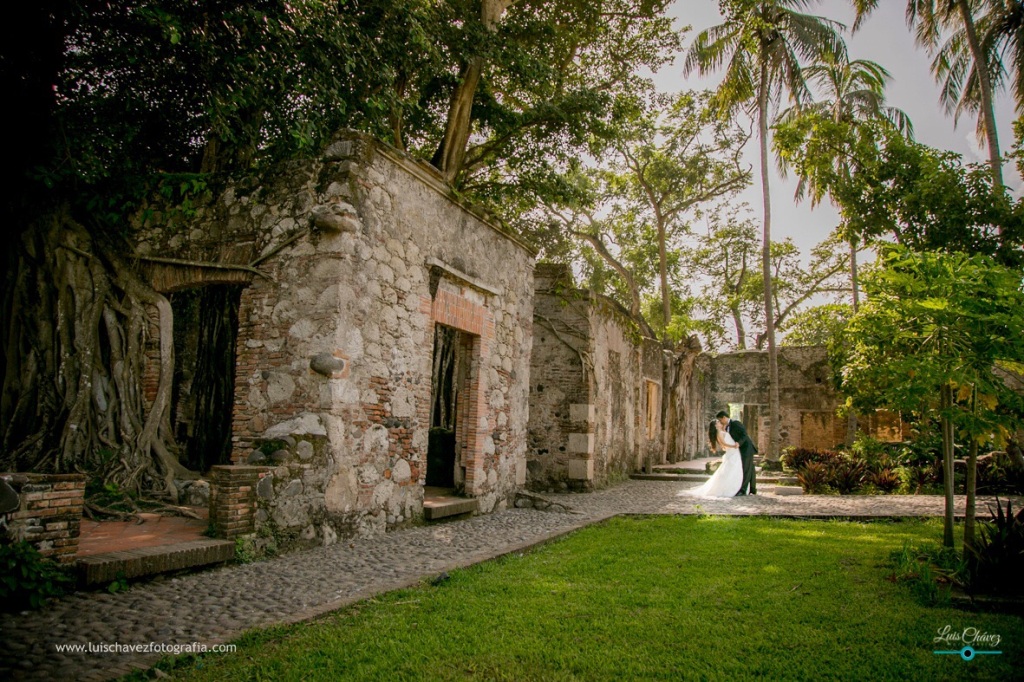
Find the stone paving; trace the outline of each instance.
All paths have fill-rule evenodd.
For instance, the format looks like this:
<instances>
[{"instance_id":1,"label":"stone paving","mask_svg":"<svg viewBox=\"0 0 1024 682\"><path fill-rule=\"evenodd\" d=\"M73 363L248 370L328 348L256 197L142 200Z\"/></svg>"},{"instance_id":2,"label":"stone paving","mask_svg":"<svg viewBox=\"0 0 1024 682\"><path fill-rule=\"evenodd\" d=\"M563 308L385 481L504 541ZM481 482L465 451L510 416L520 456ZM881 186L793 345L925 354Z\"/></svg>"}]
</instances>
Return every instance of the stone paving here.
<instances>
[{"instance_id":1,"label":"stone paving","mask_svg":"<svg viewBox=\"0 0 1024 682\"><path fill-rule=\"evenodd\" d=\"M544 495L548 499L570 508L569 512L510 509L468 519L411 528L372 538L353 540L251 564L231 566L174 578L155 579L118 594L102 592L77 593L35 613L0 614L0 679L104 680L150 666L163 656L151 653L58 653L55 645L74 644L210 644L227 642L251 628L306 620L380 593L413 584L439 573L519 551L618 514L712 514L829 517L942 516L944 500L938 496L774 496L767 485L754 497L708 500L679 496L681 491L698 483L629 481L596 493ZM964 499L957 497L958 512L963 512ZM979 511L985 511L987 500L979 501Z\"/></svg>"}]
</instances>

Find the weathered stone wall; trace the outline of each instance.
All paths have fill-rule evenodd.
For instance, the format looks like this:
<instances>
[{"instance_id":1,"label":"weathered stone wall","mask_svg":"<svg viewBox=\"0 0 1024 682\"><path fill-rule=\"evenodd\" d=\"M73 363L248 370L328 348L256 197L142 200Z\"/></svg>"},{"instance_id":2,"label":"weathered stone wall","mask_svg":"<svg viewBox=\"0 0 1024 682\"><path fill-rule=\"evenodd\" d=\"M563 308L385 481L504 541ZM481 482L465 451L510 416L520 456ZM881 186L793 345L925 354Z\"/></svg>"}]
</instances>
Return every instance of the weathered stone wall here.
<instances>
[{"instance_id":1,"label":"weathered stone wall","mask_svg":"<svg viewBox=\"0 0 1024 682\"><path fill-rule=\"evenodd\" d=\"M821 449L833 448L847 440L848 420L835 415L842 399L834 389L825 347L810 347L783 347L779 349L780 423L781 447L793 446ZM766 453L768 442L768 357L765 351L743 351L715 356L711 361L710 378L705 387L705 424L720 409L728 409L728 403L743 404L748 429L756 428L758 449ZM880 411L874 414L861 416L858 421L859 430L881 440L892 441L901 440L908 435L898 415Z\"/></svg>"},{"instance_id":2,"label":"weathered stone wall","mask_svg":"<svg viewBox=\"0 0 1024 682\"><path fill-rule=\"evenodd\" d=\"M529 470L528 485L534 489L588 489L606 484L610 479L639 470L648 460L660 462L663 445L660 407L662 398L663 362L659 344L639 339L628 322L605 299L574 289L570 272L562 266L538 265L535 336L531 361ZM648 399L653 400L653 414L648 414Z\"/></svg>"},{"instance_id":3,"label":"weathered stone wall","mask_svg":"<svg viewBox=\"0 0 1024 682\"><path fill-rule=\"evenodd\" d=\"M73 563L78 549L81 520L83 512L86 477L80 474L61 474L55 475L24 473L9 473L0 475L6 485L5 492L17 496L17 506L9 511L0 515L0 540L7 542L27 541L35 546L42 555L63 564Z\"/></svg>"},{"instance_id":4,"label":"weathered stone wall","mask_svg":"<svg viewBox=\"0 0 1024 682\"><path fill-rule=\"evenodd\" d=\"M531 250L451 198L435 172L385 146L353 133L336 138L320 158L290 162L277 169L261 186L231 187L187 220L174 215L156 217L142 239L145 251L191 260L215 260L258 268L262 272L199 270L205 278L250 279L240 305L232 458L234 464L265 464L272 467L258 491L257 533L269 526L289 544L331 543L338 536L375 534L421 516L430 412L432 359L435 324L444 324L467 332L471 363L457 436L465 493L478 498L483 513L504 506L526 476L527 393L533 310ZM153 262L153 278L182 282L174 263Z\"/></svg>"}]
</instances>

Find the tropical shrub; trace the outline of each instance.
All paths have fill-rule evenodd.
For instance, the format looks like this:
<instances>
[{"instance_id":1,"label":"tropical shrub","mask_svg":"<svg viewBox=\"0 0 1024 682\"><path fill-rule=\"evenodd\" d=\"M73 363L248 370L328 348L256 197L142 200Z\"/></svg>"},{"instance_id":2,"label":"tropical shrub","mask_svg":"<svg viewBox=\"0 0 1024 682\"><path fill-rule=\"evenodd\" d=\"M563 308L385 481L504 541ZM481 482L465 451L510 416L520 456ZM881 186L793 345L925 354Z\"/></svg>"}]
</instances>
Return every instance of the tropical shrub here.
<instances>
[{"instance_id":1,"label":"tropical shrub","mask_svg":"<svg viewBox=\"0 0 1024 682\"><path fill-rule=\"evenodd\" d=\"M868 474L868 479L880 492L888 494L896 492L902 486L902 479L899 472L895 469L890 467L883 467Z\"/></svg>"},{"instance_id":2,"label":"tropical shrub","mask_svg":"<svg viewBox=\"0 0 1024 682\"><path fill-rule=\"evenodd\" d=\"M863 460L848 458L844 458L833 463L830 469L830 485L841 494L852 494L862 487L869 472L866 464Z\"/></svg>"},{"instance_id":3,"label":"tropical shrub","mask_svg":"<svg viewBox=\"0 0 1024 682\"><path fill-rule=\"evenodd\" d=\"M0 544L0 611L17 611L29 608L39 608L50 598L62 596L71 586L73 579L65 570L52 561L42 556L30 542L23 541L14 543Z\"/></svg>"},{"instance_id":4,"label":"tropical shrub","mask_svg":"<svg viewBox=\"0 0 1024 682\"><path fill-rule=\"evenodd\" d=\"M991 523L980 524L978 537L974 545L966 548L971 570L970 581L972 590L982 589L999 594L1024 594L1024 508L1013 515L1012 501L1007 500L1005 513L997 498L996 509L992 514Z\"/></svg>"},{"instance_id":5,"label":"tropical shrub","mask_svg":"<svg viewBox=\"0 0 1024 682\"><path fill-rule=\"evenodd\" d=\"M829 491L829 468L825 463L812 461L807 461L801 468L797 470L797 478L805 493L812 494L817 494L824 493Z\"/></svg>"}]
</instances>

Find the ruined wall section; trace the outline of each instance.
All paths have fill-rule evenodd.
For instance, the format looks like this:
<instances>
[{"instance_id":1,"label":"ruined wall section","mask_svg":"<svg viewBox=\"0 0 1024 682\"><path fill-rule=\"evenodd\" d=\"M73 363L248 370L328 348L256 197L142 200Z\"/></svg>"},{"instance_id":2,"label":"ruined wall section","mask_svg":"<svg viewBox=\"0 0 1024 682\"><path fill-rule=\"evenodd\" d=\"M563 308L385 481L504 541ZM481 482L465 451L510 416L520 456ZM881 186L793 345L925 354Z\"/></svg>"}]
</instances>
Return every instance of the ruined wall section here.
<instances>
[{"instance_id":1,"label":"ruined wall section","mask_svg":"<svg viewBox=\"0 0 1024 682\"><path fill-rule=\"evenodd\" d=\"M663 369L661 348L656 342L641 339L633 326L607 299L573 288L571 274L565 266L538 265L535 336L531 366L529 475L527 484L535 490L562 489L590 490L641 469L649 460L660 461L663 445L660 409ZM654 396L653 415L647 414L649 396Z\"/></svg>"},{"instance_id":2,"label":"ruined wall section","mask_svg":"<svg viewBox=\"0 0 1024 682\"><path fill-rule=\"evenodd\" d=\"M532 338L532 250L452 199L436 173L394 150L357 134L342 134L318 158L285 163L260 185L232 186L186 220L190 227L183 230L174 215L154 220L142 238L147 252L187 259L221 258L249 280L240 305L232 463L271 467L260 483L256 533L274 532L289 545L329 544L338 537L375 534L421 517L427 455L434 328L440 322L471 334L473 363L462 438L466 493L478 499L482 513L502 507L525 480L530 345ZM153 262L153 278L180 277L181 266Z\"/></svg>"},{"instance_id":3,"label":"ruined wall section","mask_svg":"<svg viewBox=\"0 0 1024 682\"><path fill-rule=\"evenodd\" d=\"M846 423L834 416L840 400L833 387L825 347L781 347L779 351L780 429L781 447L792 446L830 448L844 440ZM705 388L705 425L719 409L727 409L730 403L747 405L746 418L756 423L747 425L750 431L752 424L757 430L757 446L761 452L767 452L769 435L768 408L769 377L767 351L740 351L715 356L711 364L712 370Z\"/></svg>"},{"instance_id":4,"label":"ruined wall section","mask_svg":"<svg viewBox=\"0 0 1024 682\"><path fill-rule=\"evenodd\" d=\"M572 466L586 472L586 444L595 428L593 407L590 403L593 375L588 298L574 288L570 270L564 265L538 264L535 273L535 318L529 392L529 444L527 456L527 486L536 490L570 489L570 460L577 460ZM578 434L573 443L577 447L582 443L582 453L570 453L570 434Z\"/></svg>"}]
</instances>

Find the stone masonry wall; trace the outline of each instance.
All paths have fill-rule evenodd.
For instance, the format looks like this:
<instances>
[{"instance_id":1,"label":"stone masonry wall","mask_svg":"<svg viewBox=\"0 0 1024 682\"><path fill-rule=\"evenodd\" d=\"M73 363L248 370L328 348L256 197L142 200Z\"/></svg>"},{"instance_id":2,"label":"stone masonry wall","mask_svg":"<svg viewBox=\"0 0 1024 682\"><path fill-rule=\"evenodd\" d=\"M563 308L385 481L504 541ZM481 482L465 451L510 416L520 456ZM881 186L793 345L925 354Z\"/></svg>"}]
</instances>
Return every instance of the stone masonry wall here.
<instances>
[{"instance_id":1,"label":"stone masonry wall","mask_svg":"<svg viewBox=\"0 0 1024 682\"><path fill-rule=\"evenodd\" d=\"M783 347L779 349L780 415L781 447L793 446L822 449L833 448L846 440L848 421L835 415L842 399L833 388L825 347ZM768 428L768 370L767 351L741 351L716 356L711 359L711 375L705 387L705 425L719 409L727 409L729 402L746 405L746 418L756 422L758 449L767 452ZM901 440L906 434L898 415L881 412L859 418L859 430L881 440Z\"/></svg>"},{"instance_id":2,"label":"stone masonry wall","mask_svg":"<svg viewBox=\"0 0 1024 682\"><path fill-rule=\"evenodd\" d=\"M78 548L81 520L83 512L86 477L80 474L63 474L55 475L20 473L9 473L0 476L18 497L19 507L0 516L0 540L13 542L28 541L34 545L42 555L63 564L73 564Z\"/></svg>"},{"instance_id":3,"label":"stone masonry wall","mask_svg":"<svg viewBox=\"0 0 1024 682\"><path fill-rule=\"evenodd\" d=\"M630 326L606 300L572 288L572 276L564 266L541 265L537 269L536 329L531 366L529 474L528 485L534 489L590 489L604 485L611 479L639 470L649 459L660 461L663 445L660 409L663 372L661 348L657 343L640 340ZM647 411L649 396L653 397L652 416Z\"/></svg>"},{"instance_id":4,"label":"stone masonry wall","mask_svg":"<svg viewBox=\"0 0 1024 682\"><path fill-rule=\"evenodd\" d=\"M830 440L828 432L841 434L838 441L828 442L826 447L832 447L845 436L845 422L839 430L834 415L839 399L832 386L827 356L824 347L781 347L779 351L780 430L781 447L794 446L814 447ZM730 403L748 406L746 418L754 421L750 415L756 413L756 423L747 425L749 431L756 429L757 448L764 453L768 448L768 364L767 351L739 351L715 356L711 362L712 371L706 387L704 424L708 424L718 410L727 410ZM806 423L808 427L808 443L803 440L803 429Z\"/></svg>"},{"instance_id":5,"label":"stone masonry wall","mask_svg":"<svg viewBox=\"0 0 1024 682\"><path fill-rule=\"evenodd\" d=\"M471 367L458 439L466 493L478 499L482 513L505 506L526 475L527 393L533 310L533 251L454 200L434 171L369 138L349 132L335 139L320 158L285 163L261 185L230 187L182 228L172 216L146 231L146 248L185 259L213 258L252 265L262 271L243 292L239 314L232 460L236 465L259 464L271 467L257 491L256 533L274 533L287 545L328 544L343 536L375 534L421 517L430 413L432 358L435 324L461 328L471 340Z\"/></svg>"}]
</instances>

